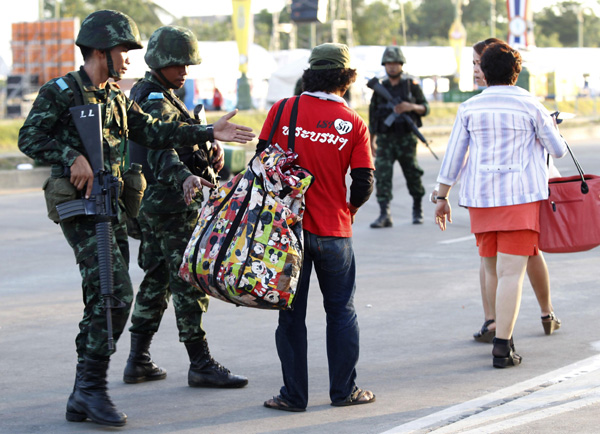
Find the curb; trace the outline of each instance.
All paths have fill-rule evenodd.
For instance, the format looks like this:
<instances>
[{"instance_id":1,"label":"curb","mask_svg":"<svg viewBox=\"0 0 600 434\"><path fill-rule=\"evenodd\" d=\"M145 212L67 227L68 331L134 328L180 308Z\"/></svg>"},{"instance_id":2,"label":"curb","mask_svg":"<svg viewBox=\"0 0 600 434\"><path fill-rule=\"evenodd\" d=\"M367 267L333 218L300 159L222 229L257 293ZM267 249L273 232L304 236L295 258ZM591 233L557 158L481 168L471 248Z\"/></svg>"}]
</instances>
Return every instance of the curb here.
<instances>
[{"instance_id":1,"label":"curb","mask_svg":"<svg viewBox=\"0 0 600 434\"><path fill-rule=\"evenodd\" d=\"M50 167L42 167L29 170L0 170L0 194L10 194L19 193L24 191L37 190L41 190L44 182L50 175Z\"/></svg>"}]
</instances>

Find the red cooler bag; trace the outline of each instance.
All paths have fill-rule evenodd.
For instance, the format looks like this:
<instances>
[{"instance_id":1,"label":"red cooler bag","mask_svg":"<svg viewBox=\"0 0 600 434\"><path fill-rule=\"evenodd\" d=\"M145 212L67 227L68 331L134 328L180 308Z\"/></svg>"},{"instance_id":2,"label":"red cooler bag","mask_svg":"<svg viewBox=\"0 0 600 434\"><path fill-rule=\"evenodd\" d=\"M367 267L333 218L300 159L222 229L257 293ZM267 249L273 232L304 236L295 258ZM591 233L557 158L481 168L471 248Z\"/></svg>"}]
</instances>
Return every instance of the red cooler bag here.
<instances>
[{"instance_id":1,"label":"red cooler bag","mask_svg":"<svg viewBox=\"0 0 600 434\"><path fill-rule=\"evenodd\" d=\"M550 253L565 253L585 251L592 249L600 245L600 176L584 174L578 162L569 148L572 157L579 172L579 175L549 179L549 198L542 202L540 210L540 231L539 246L540 250Z\"/></svg>"}]
</instances>

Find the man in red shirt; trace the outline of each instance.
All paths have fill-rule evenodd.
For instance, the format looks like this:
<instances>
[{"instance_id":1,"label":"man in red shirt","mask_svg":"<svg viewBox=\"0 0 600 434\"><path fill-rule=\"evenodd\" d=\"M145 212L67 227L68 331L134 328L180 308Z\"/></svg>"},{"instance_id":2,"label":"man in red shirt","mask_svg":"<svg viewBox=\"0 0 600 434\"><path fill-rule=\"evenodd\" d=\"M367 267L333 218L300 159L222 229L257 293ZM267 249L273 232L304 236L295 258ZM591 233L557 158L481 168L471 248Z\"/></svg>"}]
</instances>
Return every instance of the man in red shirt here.
<instances>
[{"instance_id":1,"label":"man in red shirt","mask_svg":"<svg viewBox=\"0 0 600 434\"><path fill-rule=\"evenodd\" d=\"M356 79L356 70L350 68L349 50L346 45L327 43L314 48L309 59L309 67L302 76L304 92L300 96L295 133L295 151L298 155L296 163L314 174L314 182L305 195L306 207L303 220L304 236L304 263L293 310L281 311L276 335L276 345L282 367L284 384L279 394L263 403L266 407L286 411L305 411L308 400L307 334L305 322L310 276L314 266L323 296L327 322L327 349L330 383L330 397L334 407L368 403L375 401L373 392L358 388L355 383L357 362L359 355L359 329L353 301L356 269L352 243L352 225L356 212L368 199L373 189L373 164L371 156L368 127L358 114L348 107L342 96ZM286 148L290 116L294 100L289 102L285 106L272 142ZM260 135L257 150L262 151L265 147L280 101L271 108ZM349 169L352 180L347 200L346 175Z\"/></svg>"}]
</instances>

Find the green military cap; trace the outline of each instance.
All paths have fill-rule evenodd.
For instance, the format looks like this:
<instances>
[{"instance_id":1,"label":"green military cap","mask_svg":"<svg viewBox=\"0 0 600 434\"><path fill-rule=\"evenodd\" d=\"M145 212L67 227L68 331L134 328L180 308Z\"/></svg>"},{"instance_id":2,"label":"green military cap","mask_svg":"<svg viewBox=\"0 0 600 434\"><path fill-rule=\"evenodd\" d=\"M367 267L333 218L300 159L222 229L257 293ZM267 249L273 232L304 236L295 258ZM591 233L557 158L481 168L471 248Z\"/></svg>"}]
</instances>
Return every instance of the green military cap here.
<instances>
[{"instance_id":1,"label":"green military cap","mask_svg":"<svg viewBox=\"0 0 600 434\"><path fill-rule=\"evenodd\" d=\"M318 70L339 69L350 68L350 56L348 46L336 43L326 43L313 48L309 60L310 70Z\"/></svg>"},{"instance_id":2,"label":"green military cap","mask_svg":"<svg viewBox=\"0 0 600 434\"><path fill-rule=\"evenodd\" d=\"M201 58L199 53L198 42L193 32L186 28L177 26L163 26L156 30L151 36L148 42L148 47L144 59L149 67L156 70L175 65L197 65L201 63Z\"/></svg>"},{"instance_id":3,"label":"green military cap","mask_svg":"<svg viewBox=\"0 0 600 434\"><path fill-rule=\"evenodd\" d=\"M385 50L382 59L381 64L384 65L387 63L398 63L405 64L406 60L399 46L388 46Z\"/></svg>"},{"instance_id":4,"label":"green military cap","mask_svg":"<svg viewBox=\"0 0 600 434\"><path fill-rule=\"evenodd\" d=\"M110 49L118 45L124 44L130 49L139 49L143 48L139 32L136 24L130 17L118 11L110 10L101 10L92 13L85 18L81 25L76 41L76 45L102 50Z\"/></svg>"}]
</instances>

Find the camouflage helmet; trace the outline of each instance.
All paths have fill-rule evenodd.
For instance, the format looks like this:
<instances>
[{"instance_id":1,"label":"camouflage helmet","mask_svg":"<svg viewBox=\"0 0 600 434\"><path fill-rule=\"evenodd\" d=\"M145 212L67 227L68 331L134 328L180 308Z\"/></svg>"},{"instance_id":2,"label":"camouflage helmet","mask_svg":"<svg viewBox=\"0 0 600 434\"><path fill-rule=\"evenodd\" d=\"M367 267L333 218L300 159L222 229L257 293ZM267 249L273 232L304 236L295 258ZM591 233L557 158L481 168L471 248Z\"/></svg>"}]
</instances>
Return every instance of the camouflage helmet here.
<instances>
[{"instance_id":1,"label":"camouflage helmet","mask_svg":"<svg viewBox=\"0 0 600 434\"><path fill-rule=\"evenodd\" d=\"M382 59L381 64L384 65L387 63L398 63L405 64L406 60L399 46L388 46L385 50Z\"/></svg>"},{"instance_id":2,"label":"camouflage helmet","mask_svg":"<svg viewBox=\"0 0 600 434\"><path fill-rule=\"evenodd\" d=\"M151 36L148 42L147 50L144 58L148 66L156 71L166 67L176 65L197 65L201 63L197 40L194 34L190 30L183 27L175 26L163 26L156 30Z\"/></svg>"},{"instance_id":3,"label":"camouflage helmet","mask_svg":"<svg viewBox=\"0 0 600 434\"><path fill-rule=\"evenodd\" d=\"M137 26L133 20L128 16L118 11L110 10L101 10L92 13L85 18L81 25L76 41L76 45L102 50L106 50L122 44L127 46L130 49L139 49L143 48Z\"/></svg>"}]
</instances>

